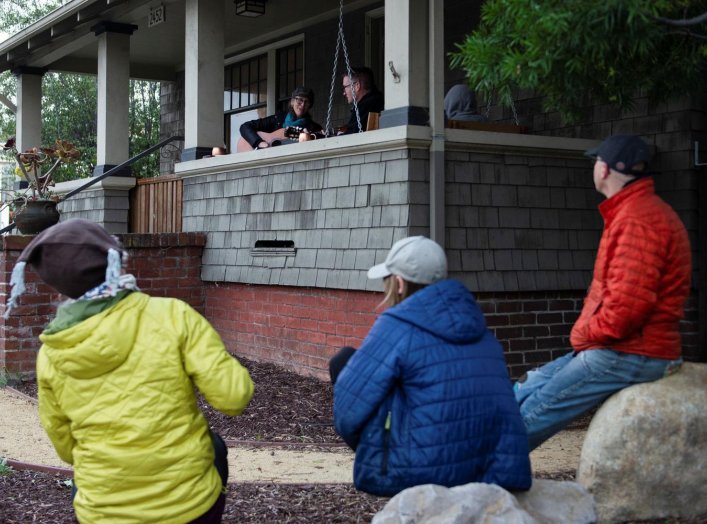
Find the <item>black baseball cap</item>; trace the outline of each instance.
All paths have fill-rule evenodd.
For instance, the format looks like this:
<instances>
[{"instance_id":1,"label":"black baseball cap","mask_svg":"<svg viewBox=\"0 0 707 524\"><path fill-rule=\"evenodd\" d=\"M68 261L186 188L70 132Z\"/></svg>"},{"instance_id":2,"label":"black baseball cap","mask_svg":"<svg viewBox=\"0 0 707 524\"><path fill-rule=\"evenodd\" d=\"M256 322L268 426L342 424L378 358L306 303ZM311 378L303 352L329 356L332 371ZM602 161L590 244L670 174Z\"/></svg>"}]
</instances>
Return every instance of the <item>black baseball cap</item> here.
<instances>
[{"instance_id":1,"label":"black baseball cap","mask_svg":"<svg viewBox=\"0 0 707 524\"><path fill-rule=\"evenodd\" d=\"M307 88L303 86L297 86L293 91L291 97L293 99L296 97L303 97L309 99L310 107L314 105L314 93L312 89Z\"/></svg>"},{"instance_id":2,"label":"black baseball cap","mask_svg":"<svg viewBox=\"0 0 707 524\"><path fill-rule=\"evenodd\" d=\"M588 150L584 154L589 157L594 159L599 158L608 165L611 169L624 174L639 176L648 174L647 169L647 165L650 161L652 157L651 148L637 135L612 135L604 140L598 147ZM646 163L643 169L635 170L636 166L642 163Z\"/></svg>"}]
</instances>

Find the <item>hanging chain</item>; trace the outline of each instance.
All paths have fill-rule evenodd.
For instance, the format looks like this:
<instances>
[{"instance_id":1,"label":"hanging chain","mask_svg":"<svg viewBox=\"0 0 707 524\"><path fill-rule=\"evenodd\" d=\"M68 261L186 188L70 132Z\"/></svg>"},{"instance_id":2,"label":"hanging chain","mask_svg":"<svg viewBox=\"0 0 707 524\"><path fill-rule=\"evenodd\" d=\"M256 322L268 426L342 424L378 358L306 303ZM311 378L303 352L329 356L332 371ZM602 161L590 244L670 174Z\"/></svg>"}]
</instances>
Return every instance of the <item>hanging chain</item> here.
<instances>
[{"instance_id":1,"label":"hanging chain","mask_svg":"<svg viewBox=\"0 0 707 524\"><path fill-rule=\"evenodd\" d=\"M333 62L332 79L331 77L330 94L328 104L327 117L325 129L325 133L328 138L333 132L331 125L331 116L334 93L337 67L340 45L340 35L342 31L342 9L343 1L340 7L339 24L339 33L337 37L336 47Z\"/></svg>"},{"instance_id":2,"label":"hanging chain","mask_svg":"<svg viewBox=\"0 0 707 524\"><path fill-rule=\"evenodd\" d=\"M510 105L513 113L513 117L516 125L520 125L519 120L513 98L511 96L510 101ZM487 100L486 114L485 112L485 115L487 120L488 120L490 112L491 106L491 98L490 93L487 99Z\"/></svg>"},{"instance_id":3,"label":"hanging chain","mask_svg":"<svg viewBox=\"0 0 707 524\"><path fill-rule=\"evenodd\" d=\"M353 81L351 68L343 30L343 0L341 0L340 7L340 15L339 32L343 50L348 78L352 95L354 111L355 113L358 126L358 132L363 132L358 108L355 83Z\"/></svg>"},{"instance_id":4,"label":"hanging chain","mask_svg":"<svg viewBox=\"0 0 707 524\"><path fill-rule=\"evenodd\" d=\"M351 82L352 74L350 63L345 40L343 25L343 0L340 0L339 13L339 19L337 40L335 53L334 57L329 99L325 132L327 137L334 133L331 124L331 116L333 101L338 61L340 47L343 51L346 69L349 81ZM359 132L362 132L362 129L356 96L356 91L355 84L351 83L350 87L352 92L353 104Z\"/></svg>"},{"instance_id":5,"label":"hanging chain","mask_svg":"<svg viewBox=\"0 0 707 524\"><path fill-rule=\"evenodd\" d=\"M510 104L512 109L513 115L514 120L516 125L519 125L519 121L516 109L513 98L510 99Z\"/></svg>"}]
</instances>

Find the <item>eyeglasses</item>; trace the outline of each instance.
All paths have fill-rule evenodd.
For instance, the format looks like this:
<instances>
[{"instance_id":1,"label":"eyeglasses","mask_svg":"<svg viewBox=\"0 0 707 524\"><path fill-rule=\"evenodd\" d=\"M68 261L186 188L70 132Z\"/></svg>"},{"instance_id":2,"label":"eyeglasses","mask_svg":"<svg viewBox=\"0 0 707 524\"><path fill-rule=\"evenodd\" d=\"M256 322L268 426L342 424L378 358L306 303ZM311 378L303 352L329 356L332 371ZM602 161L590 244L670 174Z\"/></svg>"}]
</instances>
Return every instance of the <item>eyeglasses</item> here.
<instances>
[{"instance_id":1,"label":"eyeglasses","mask_svg":"<svg viewBox=\"0 0 707 524\"><path fill-rule=\"evenodd\" d=\"M294 97L293 100L296 103L305 105L309 105L310 103L309 99L308 98L298 97Z\"/></svg>"},{"instance_id":2,"label":"eyeglasses","mask_svg":"<svg viewBox=\"0 0 707 524\"><path fill-rule=\"evenodd\" d=\"M348 88L355 84L358 84L358 82L351 82L351 83L343 85L343 89L344 91Z\"/></svg>"}]
</instances>

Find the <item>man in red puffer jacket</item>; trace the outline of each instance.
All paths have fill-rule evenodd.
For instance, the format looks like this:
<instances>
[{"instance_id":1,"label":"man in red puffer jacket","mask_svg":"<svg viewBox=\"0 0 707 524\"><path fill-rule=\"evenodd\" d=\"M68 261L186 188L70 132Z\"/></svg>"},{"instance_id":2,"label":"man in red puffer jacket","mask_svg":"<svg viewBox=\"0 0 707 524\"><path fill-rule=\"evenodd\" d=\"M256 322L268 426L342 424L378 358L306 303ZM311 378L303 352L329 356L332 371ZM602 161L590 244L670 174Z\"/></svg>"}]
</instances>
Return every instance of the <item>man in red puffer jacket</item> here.
<instances>
[{"instance_id":1,"label":"man in red puffer jacket","mask_svg":"<svg viewBox=\"0 0 707 524\"><path fill-rule=\"evenodd\" d=\"M690 246L685 227L673 209L655 194L653 181L647 170L651 154L646 142L634 135L615 135L606 139L598 148L588 151L586 155L596 159L593 172L596 189L607 198L598 208L605 222L595 264L593 279L581 313L572 330L570 340L574 351L530 372L515 384L514 389L528 433L531 450L615 392L634 384L656 380L677 369L681 362L681 341L679 323L689 291L691 267Z\"/></svg>"}]
</instances>

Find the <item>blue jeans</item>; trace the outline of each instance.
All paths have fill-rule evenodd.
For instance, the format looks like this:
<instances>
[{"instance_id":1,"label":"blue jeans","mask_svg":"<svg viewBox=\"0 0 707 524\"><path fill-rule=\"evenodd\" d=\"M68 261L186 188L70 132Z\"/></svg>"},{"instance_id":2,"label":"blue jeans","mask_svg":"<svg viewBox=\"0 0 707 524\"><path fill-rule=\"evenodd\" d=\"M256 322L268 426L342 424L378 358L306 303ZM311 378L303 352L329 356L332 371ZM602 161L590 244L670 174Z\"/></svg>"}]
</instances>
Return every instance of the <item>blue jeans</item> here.
<instances>
[{"instance_id":1,"label":"blue jeans","mask_svg":"<svg viewBox=\"0 0 707 524\"><path fill-rule=\"evenodd\" d=\"M529 372L525 381L521 378L513 387L528 434L530 450L534 449L578 417L585 413L619 390L635 384L654 381L678 369L683 360L666 360L625 353L608 349L591 349L565 355Z\"/></svg>"}]
</instances>

